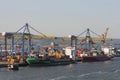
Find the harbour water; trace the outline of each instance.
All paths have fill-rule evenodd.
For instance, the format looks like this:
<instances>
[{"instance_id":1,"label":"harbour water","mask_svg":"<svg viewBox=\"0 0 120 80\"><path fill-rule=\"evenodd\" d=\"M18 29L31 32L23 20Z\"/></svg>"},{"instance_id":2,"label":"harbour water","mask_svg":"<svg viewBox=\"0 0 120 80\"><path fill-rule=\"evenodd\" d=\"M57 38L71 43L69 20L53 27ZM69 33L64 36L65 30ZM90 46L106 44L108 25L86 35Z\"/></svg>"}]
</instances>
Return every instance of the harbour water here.
<instances>
[{"instance_id":1,"label":"harbour water","mask_svg":"<svg viewBox=\"0 0 120 80\"><path fill-rule=\"evenodd\" d=\"M30 66L24 67L20 67L18 71L8 71L8 69L6 68L0 68L0 80L120 80L120 57L116 57L109 61L101 62L89 62L84 63L78 62L77 64L73 64L61 66L57 66L43 67L28 67ZM40 41L39 40L37 41L35 41L35 43L39 43L37 42L39 41L40 46L44 43L46 46L46 44L50 44L51 41L50 40L48 41L44 40ZM119 42L120 44L120 40L113 40L111 43L116 47L120 48ZM66 44L70 43L71 42L66 42ZM62 44L61 42L60 44Z\"/></svg>"},{"instance_id":2,"label":"harbour water","mask_svg":"<svg viewBox=\"0 0 120 80\"><path fill-rule=\"evenodd\" d=\"M88 62L84 63L79 62L76 64L72 64L63 66L59 66L43 67L21 67L20 66L19 71L8 71L7 68L0 68L0 80L120 80L120 58L118 57L116 57L109 61L101 62L92 62L86 63Z\"/></svg>"}]
</instances>

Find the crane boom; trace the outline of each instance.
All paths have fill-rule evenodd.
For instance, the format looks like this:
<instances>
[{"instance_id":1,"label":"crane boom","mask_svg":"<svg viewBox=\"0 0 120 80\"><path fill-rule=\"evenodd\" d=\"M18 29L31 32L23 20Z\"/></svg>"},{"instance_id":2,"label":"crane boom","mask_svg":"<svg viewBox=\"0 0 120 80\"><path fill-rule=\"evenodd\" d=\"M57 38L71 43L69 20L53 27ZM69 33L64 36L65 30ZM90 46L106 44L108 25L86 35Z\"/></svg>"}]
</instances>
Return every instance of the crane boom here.
<instances>
[{"instance_id":1,"label":"crane boom","mask_svg":"<svg viewBox=\"0 0 120 80\"><path fill-rule=\"evenodd\" d=\"M103 35L103 40L106 40L107 36L107 35L109 28L106 28L106 30L104 34Z\"/></svg>"}]
</instances>

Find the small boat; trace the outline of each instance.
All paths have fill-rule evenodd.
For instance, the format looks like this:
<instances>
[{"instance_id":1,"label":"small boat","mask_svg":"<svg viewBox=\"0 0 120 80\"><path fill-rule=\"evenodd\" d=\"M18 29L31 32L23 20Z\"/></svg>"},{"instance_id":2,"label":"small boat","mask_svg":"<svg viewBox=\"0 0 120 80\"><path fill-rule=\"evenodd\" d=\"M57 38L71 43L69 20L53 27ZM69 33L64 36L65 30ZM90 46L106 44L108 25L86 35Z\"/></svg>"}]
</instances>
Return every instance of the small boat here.
<instances>
[{"instance_id":1,"label":"small boat","mask_svg":"<svg viewBox=\"0 0 120 80\"><path fill-rule=\"evenodd\" d=\"M114 56L116 57L120 57L120 49L115 49L115 53Z\"/></svg>"},{"instance_id":2,"label":"small boat","mask_svg":"<svg viewBox=\"0 0 120 80\"><path fill-rule=\"evenodd\" d=\"M8 70L10 70L11 72L11 70L15 71L19 70L19 65L17 64L8 64Z\"/></svg>"}]
</instances>

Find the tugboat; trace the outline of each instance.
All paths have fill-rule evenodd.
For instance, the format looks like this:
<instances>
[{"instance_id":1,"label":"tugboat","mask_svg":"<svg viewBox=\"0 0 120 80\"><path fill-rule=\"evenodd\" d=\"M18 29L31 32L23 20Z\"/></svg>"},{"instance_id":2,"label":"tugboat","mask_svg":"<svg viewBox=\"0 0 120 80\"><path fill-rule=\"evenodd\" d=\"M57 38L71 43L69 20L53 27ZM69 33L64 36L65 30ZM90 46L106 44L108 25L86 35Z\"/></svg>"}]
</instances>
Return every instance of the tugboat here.
<instances>
[{"instance_id":1,"label":"tugboat","mask_svg":"<svg viewBox=\"0 0 120 80\"><path fill-rule=\"evenodd\" d=\"M19 70L19 64L15 63L15 60L17 59L13 58L11 57L13 56L7 56L9 57L8 60L8 70L11 70L9 71L13 70L14 71Z\"/></svg>"}]
</instances>

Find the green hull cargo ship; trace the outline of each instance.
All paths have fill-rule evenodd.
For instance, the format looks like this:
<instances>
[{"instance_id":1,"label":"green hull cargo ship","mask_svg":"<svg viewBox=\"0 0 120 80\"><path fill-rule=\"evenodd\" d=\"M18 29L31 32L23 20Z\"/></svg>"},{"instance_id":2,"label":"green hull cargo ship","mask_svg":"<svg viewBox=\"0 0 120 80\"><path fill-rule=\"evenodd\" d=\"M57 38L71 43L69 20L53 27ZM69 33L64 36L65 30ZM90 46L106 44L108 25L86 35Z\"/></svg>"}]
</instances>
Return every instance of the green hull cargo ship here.
<instances>
[{"instance_id":1,"label":"green hull cargo ship","mask_svg":"<svg viewBox=\"0 0 120 80\"><path fill-rule=\"evenodd\" d=\"M62 59L55 58L51 58L48 60L40 60L37 58L27 58L26 61L27 62L29 66L37 66L35 67L40 66L51 66L64 65L68 65L72 63L74 63L76 62L68 58L60 58Z\"/></svg>"}]
</instances>

